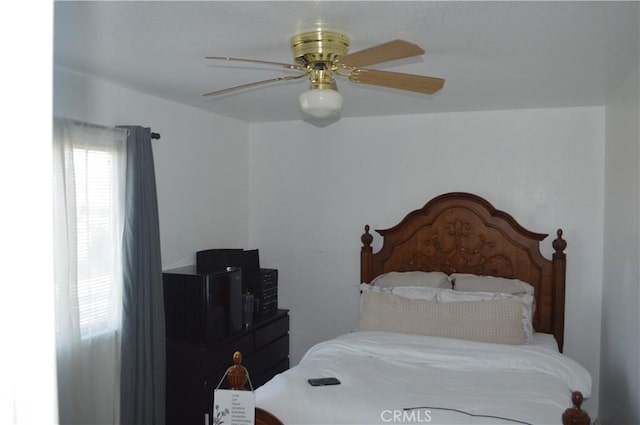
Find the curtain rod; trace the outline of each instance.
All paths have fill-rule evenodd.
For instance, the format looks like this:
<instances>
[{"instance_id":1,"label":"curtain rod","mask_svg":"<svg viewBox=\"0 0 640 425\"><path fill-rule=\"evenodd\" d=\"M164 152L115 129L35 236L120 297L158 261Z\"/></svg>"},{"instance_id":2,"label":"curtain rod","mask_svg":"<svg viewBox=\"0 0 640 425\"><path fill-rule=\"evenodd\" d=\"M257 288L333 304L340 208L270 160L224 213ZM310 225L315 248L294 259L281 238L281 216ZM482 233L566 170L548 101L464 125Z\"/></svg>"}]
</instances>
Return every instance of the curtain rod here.
<instances>
[{"instance_id":1,"label":"curtain rod","mask_svg":"<svg viewBox=\"0 0 640 425\"><path fill-rule=\"evenodd\" d=\"M150 134L150 138L153 140L154 139L160 139L161 137L160 133L155 132L151 132ZM130 132L127 128L127 135L131 134L130 133ZM119 126L115 128L121 128L121 126ZM108 128L107 126L106 128Z\"/></svg>"},{"instance_id":2,"label":"curtain rod","mask_svg":"<svg viewBox=\"0 0 640 425\"><path fill-rule=\"evenodd\" d=\"M120 128L121 126L112 127L99 124L85 122L78 120L61 117L55 116L54 114L54 119L66 120L67 121L76 123L80 125L85 125L95 127L97 128L108 129ZM155 132L151 132L150 135L151 139L160 139L161 137L160 133ZM127 129L127 134L129 134L129 132Z\"/></svg>"},{"instance_id":3,"label":"curtain rod","mask_svg":"<svg viewBox=\"0 0 640 425\"><path fill-rule=\"evenodd\" d=\"M155 132L151 132L150 134L150 138L153 140L154 139L160 139L161 137L160 133ZM127 128L127 135L131 134L130 133L130 132Z\"/></svg>"}]
</instances>

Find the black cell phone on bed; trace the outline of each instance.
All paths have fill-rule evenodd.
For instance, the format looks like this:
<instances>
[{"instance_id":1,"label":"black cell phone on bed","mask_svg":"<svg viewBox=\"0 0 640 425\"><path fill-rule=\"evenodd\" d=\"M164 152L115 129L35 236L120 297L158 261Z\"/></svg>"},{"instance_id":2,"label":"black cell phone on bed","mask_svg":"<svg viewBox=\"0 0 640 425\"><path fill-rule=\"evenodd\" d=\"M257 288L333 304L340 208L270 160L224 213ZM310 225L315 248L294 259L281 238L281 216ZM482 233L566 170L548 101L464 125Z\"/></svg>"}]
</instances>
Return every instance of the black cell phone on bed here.
<instances>
[{"instance_id":1,"label":"black cell phone on bed","mask_svg":"<svg viewBox=\"0 0 640 425\"><path fill-rule=\"evenodd\" d=\"M328 377L324 378L314 378L308 379L308 383L313 386L321 386L332 385L336 385L340 384L340 382L337 378L333 377Z\"/></svg>"}]
</instances>

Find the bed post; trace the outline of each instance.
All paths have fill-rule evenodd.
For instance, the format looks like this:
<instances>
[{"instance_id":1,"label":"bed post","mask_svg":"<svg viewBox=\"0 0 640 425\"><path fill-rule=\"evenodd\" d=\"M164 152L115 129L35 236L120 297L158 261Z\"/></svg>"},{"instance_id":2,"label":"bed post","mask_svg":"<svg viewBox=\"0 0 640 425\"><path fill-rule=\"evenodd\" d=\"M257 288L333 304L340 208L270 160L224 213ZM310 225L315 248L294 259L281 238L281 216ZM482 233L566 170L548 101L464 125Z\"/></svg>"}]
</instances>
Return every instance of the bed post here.
<instances>
[{"instance_id":1,"label":"bed post","mask_svg":"<svg viewBox=\"0 0 640 425\"><path fill-rule=\"evenodd\" d=\"M563 233L562 229L557 229L557 238L553 241L552 245L555 250L552 257L552 264L553 296L553 333L558 344L560 352L563 352L564 332L565 293L566 263L566 254L564 253L567 243L562 237Z\"/></svg>"},{"instance_id":2,"label":"bed post","mask_svg":"<svg viewBox=\"0 0 640 425\"><path fill-rule=\"evenodd\" d=\"M373 240L373 236L369 232L370 227L367 223L364 228L365 232L361 237L361 241L363 245L361 248L361 283L370 283L372 278L372 249L371 244Z\"/></svg>"},{"instance_id":3,"label":"bed post","mask_svg":"<svg viewBox=\"0 0 640 425\"><path fill-rule=\"evenodd\" d=\"M573 407L566 409L562 416L562 421L563 425L587 425L591 424L589 415L581 409L581 405L583 401L583 397L582 393L578 391L574 391L572 394L572 399Z\"/></svg>"}]
</instances>

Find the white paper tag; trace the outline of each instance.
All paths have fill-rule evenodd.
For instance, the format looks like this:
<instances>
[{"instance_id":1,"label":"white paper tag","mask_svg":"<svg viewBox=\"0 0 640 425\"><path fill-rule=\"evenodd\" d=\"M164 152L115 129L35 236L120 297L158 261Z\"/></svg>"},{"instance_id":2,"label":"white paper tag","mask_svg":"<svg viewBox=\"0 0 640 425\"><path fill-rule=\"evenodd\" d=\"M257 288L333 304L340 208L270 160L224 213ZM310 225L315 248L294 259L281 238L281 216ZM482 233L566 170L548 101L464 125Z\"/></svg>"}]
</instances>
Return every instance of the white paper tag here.
<instances>
[{"instance_id":1,"label":"white paper tag","mask_svg":"<svg viewBox=\"0 0 640 425\"><path fill-rule=\"evenodd\" d=\"M215 389L214 394L213 425L223 424L228 425L253 425L255 420L255 394L251 391L227 390L219 389Z\"/></svg>"}]
</instances>

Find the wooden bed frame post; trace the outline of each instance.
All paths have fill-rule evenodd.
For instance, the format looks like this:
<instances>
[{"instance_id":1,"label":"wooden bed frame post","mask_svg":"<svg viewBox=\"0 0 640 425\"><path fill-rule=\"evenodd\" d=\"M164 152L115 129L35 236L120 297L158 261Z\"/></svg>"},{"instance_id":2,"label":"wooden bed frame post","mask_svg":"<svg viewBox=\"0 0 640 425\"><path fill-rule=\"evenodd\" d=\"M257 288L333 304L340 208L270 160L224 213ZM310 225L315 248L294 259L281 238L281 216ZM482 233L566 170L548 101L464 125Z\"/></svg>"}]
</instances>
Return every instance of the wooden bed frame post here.
<instances>
[{"instance_id":1,"label":"wooden bed frame post","mask_svg":"<svg viewBox=\"0 0 640 425\"><path fill-rule=\"evenodd\" d=\"M557 229L557 238L553 241L552 245L555 250L552 257L552 276L554 292L553 296L554 298L553 306L554 310L553 315L554 320L553 325L553 332L559 348L560 352L563 352L564 332L565 291L566 261L566 255L564 252L568 243L562 237L563 233L562 229Z\"/></svg>"},{"instance_id":2,"label":"wooden bed frame post","mask_svg":"<svg viewBox=\"0 0 640 425\"><path fill-rule=\"evenodd\" d=\"M372 249L371 244L373 240L373 236L369 232L370 227L367 223L364 228L365 232L361 237L361 241L363 245L361 248L361 283L370 283L372 276Z\"/></svg>"}]
</instances>

